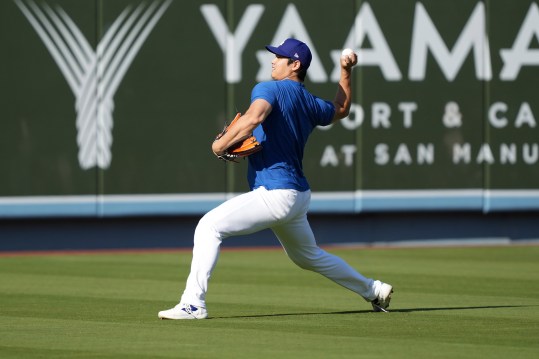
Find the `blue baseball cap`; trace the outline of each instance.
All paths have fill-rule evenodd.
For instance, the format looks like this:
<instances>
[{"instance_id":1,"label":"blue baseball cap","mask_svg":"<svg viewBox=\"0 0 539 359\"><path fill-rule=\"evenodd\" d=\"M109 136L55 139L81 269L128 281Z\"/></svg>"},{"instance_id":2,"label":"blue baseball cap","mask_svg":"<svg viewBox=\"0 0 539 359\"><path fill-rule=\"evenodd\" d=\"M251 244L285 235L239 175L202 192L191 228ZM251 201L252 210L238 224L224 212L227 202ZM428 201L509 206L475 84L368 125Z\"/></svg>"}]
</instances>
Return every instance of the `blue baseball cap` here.
<instances>
[{"instance_id":1,"label":"blue baseball cap","mask_svg":"<svg viewBox=\"0 0 539 359\"><path fill-rule=\"evenodd\" d=\"M296 39L288 38L282 43L276 47L269 45L265 48L273 54L297 60L299 60L303 68L307 69L310 65L312 59L312 55L310 50L308 46L304 43Z\"/></svg>"}]
</instances>

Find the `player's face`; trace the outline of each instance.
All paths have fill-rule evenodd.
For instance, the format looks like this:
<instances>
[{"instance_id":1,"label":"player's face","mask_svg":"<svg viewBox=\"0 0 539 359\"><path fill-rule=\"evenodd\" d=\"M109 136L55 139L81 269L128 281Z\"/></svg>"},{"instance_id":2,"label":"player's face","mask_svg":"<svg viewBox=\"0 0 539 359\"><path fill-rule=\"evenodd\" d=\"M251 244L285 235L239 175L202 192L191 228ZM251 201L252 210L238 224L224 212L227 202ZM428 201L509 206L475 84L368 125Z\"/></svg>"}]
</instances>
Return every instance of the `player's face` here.
<instances>
[{"instance_id":1,"label":"player's face","mask_svg":"<svg viewBox=\"0 0 539 359\"><path fill-rule=\"evenodd\" d=\"M276 80L280 80L284 79L288 77L294 73L294 68L295 62L289 64L289 58L277 55L272 62L272 70L271 75L272 79Z\"/></svg>"}]
</instances>

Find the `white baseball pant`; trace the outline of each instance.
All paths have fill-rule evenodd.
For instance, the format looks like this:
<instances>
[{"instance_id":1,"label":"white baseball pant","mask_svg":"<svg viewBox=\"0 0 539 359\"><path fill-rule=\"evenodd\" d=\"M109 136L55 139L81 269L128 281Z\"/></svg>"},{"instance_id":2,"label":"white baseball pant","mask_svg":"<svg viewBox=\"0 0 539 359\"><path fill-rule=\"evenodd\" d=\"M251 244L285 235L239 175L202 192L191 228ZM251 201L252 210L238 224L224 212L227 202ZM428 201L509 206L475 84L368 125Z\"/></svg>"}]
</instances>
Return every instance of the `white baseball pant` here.
<instances>
[{"instance_id":1,"label":"white baseball pant","mask_svg":"<svg viewBox=\"0 0 539 359\"><path fill-rule=\"evenodd\" d=\"M294 190L267 190L263 186L252 191L230 199L207 213L199 222L195 231L191 270L180 303L206 307L205 299L211 274L218 260L222 240L230 236L251 234L267 228L271 229L277 237L290 259L301 268L320 273L338 284L355 292L367 300L375 298L372 279L364 277L342 259L319 248L307 219L307 213L310 202L311 191L301 192Z\"/></svg>"}]
</instances>

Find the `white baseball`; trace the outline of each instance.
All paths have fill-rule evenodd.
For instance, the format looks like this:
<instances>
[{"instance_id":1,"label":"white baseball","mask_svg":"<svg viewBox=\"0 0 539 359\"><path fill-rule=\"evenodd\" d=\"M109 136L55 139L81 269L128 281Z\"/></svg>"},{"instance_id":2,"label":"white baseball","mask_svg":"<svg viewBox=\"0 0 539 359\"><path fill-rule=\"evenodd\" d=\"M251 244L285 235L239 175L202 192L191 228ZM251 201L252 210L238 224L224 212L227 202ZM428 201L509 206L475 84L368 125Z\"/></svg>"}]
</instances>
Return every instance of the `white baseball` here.
<instances>
[{"instance_id":1,"label":"white baseball","mask_svg":"<svg viewBox=\"0 0 539 359\"><path fill-rule=\"evenodd\" d=\"M354 53L353 49L347 48L342 51L342 56L345 57L350 55Z\"/></svg>"}]
</instances>

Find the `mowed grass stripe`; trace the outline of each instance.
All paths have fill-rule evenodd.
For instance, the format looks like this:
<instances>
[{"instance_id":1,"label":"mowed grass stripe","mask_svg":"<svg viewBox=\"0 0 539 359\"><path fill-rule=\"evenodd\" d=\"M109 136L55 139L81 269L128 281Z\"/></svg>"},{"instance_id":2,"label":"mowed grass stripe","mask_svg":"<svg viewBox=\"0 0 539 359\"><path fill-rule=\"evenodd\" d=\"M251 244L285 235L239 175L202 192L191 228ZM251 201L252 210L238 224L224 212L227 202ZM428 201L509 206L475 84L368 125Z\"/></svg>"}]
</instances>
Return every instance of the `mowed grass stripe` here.
<instances>
[{"instance_id":1,"label":"mowed grass stripe","mask_svg":"<svg viewBox=\"0 0 539 359\"><path fill-rule=\"evenodd\" d=\"M330 249L369 276L376 276L395 285L395 296L388 314L370 312L370 306L356 295L315 274L297 269L281 251L224 251L211 282L208 303L211 319L204 321L158 321L157 311L174 305L181 293L190 263L190 253L174 253L71 255L0 258L0 352L3 357L56 357L241 358L356 358L364 356L392 356L402 358L507 358L535 358L539 351L539 264L539 247L494 247L490 248L442 248L432 249L352 250Z\"/></svg>"}]
</instances>

